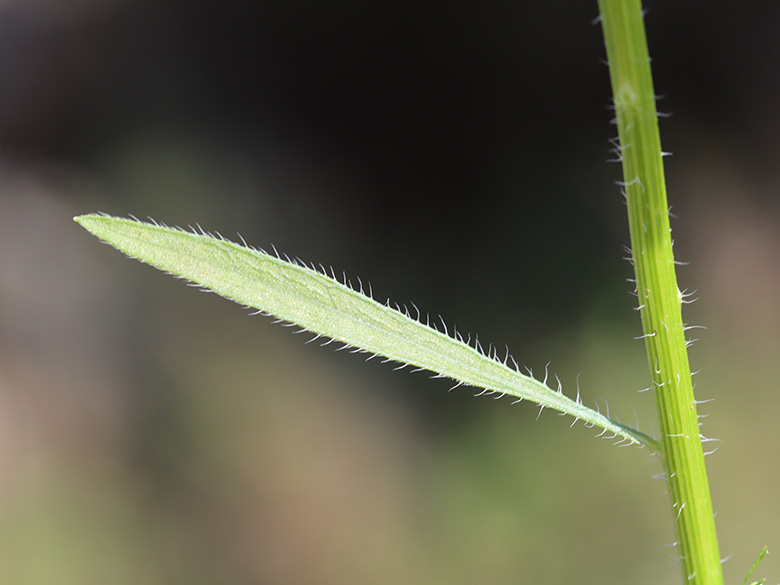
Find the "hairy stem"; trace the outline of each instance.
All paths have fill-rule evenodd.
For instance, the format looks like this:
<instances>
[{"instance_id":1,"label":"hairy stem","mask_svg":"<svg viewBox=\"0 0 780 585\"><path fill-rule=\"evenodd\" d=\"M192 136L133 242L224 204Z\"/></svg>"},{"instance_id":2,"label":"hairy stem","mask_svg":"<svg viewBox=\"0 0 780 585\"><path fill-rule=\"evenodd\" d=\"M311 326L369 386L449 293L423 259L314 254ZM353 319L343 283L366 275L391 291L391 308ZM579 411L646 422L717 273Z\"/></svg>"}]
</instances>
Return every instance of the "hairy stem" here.
<instances>
[{"instance_id":1,"label":"hairy stem","mask_svg":"<svg viewBox=\"0 0 780 585\"><path fill-rule=\"evenodd\" d=\"M655 100L640 0L599 0L618 127L636 283L648 361L654 386L662 443L661 454L666 473L684 579L686 583L698 585L722 585L723 579L716 532L685 338L685 329L681 315L682 297L676 279Z\"/></svg>"}]
</instances>

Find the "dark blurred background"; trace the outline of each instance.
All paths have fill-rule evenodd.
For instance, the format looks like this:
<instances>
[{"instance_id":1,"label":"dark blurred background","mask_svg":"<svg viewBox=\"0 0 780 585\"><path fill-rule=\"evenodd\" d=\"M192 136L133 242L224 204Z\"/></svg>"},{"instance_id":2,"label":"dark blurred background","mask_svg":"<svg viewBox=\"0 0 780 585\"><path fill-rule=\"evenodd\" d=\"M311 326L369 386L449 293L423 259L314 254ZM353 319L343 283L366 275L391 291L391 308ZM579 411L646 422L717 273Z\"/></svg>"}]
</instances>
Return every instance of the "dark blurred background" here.
<instances>
[{"instance_id":1,"label":"dark blurred background","mask_svg":"<svg viewBox=\"0 0 780 585\"><path fill-rule=\"evenodd\" d=\"M624 252L628 237L617 164L609 164L610 92L596 2L267 2L171 0L4 0L0 2L0 581L5 585L97 584L632 583L679 583L668 504L659 465L638 449L617 449L590 430L529 406L477 397L421 374L410 375L314 344L219 298L197 292L100 244L70 220L76 214L100 211L206 228L333 267L371 282L376 296L415 304L499 346L539 373L548 361L570 395L579 383L585 399L650 432L654 413L645 361ZM646 18L660 110L674 114L662 123L676 244L681 283L701 300L685 309L687 322L706 325L691 353L700 399L709 399L703 433L723 440L708 462L728 582L740 582L762 546L780 543L778 484L780 344L780 164L780 3L653 2ZM761 574L777 580L780 562L769 555Z\"/></svg>"}]
</instances>

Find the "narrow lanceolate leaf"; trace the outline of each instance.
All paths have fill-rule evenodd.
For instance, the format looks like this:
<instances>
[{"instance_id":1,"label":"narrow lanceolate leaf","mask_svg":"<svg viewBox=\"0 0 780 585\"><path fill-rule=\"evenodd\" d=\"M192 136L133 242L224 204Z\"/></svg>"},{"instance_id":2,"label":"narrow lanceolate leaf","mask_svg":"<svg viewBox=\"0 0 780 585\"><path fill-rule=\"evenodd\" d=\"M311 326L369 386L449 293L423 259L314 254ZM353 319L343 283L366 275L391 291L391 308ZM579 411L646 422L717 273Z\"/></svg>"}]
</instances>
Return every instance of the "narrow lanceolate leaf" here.
<instances>
[{"instance_id":1,"label":"narrow lanceolate leaf","mask_svg":"<svg viewBox=\"0 0 780 585\"><path fill-rule=\"evenodd\" d=\"M376 301L364 293L338 281L321 271L207 234L191 233L175 228L101 215L85 215L74 218L76 222L102 240L130 256L172 274L186 279L239 303L297 325L317 335L390 360L429 371L462 384L535 402L542 407L554 409L601 428L612 436L657 450L659 445L654 439L611 419L535 379L522 374L494 355L488 355L464 341L459 335L453 337L423 323L406 312L397 310Z\"/></svg>"}]
</instances>

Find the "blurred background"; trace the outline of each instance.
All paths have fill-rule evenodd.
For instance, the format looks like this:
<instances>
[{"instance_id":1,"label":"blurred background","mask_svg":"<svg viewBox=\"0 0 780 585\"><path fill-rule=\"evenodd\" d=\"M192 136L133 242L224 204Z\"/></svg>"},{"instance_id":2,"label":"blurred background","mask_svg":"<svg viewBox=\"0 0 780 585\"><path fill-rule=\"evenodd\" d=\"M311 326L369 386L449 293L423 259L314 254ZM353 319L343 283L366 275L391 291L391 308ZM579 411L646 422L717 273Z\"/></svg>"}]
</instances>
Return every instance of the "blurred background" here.
<instances>
[{"instance_id":1,"label":"blurred background","mask_svg":"<svg viewBox=\"0 0 780 585\"><path fill-rule=\"evenodd\" d=\"M484 398L446 383L315 345L262 317L122 257L71 222L74 215L97 211L219 231L369 280L377 297L410 302L502 348L507 343L517 360L540 373L547 362L571 395L578 381L584 398L651 432L654 409L642 343L624 253L628 238L617 165L609 164L610 92L596 2L270 2L183 0L1 0L0 5L0 580L4 585L177 584L374 584L679 583L670 514L659 465L640 449L619 449L551 412ZM674 114L661 122L672 206L680 283L700 298L684 312L688 323L705 325L690 353L700 399L708 399L703 434L723 440L708 461L728 583L740 582L763 545L780 552L779 474L780 232L780 4L681 3L649 1L647 21L660 110ZM780 560L770 554L759 574L778 582Z\"/></svg>"}]
</instances>

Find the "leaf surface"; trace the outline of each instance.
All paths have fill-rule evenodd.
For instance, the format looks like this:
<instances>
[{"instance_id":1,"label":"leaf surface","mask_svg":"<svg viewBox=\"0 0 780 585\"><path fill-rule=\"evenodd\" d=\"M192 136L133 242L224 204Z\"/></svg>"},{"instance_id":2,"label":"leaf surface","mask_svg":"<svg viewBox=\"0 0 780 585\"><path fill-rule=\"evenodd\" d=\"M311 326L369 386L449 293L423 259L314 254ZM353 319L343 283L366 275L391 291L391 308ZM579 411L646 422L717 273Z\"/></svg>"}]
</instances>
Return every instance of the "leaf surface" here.
<instances>
[{"instance_id":1,"label":"leaf surface","mask_svg":"<svg viewBox=\"0 0 780 585\"><path fill-rule=\"evenodd\" d=\"M75 217L75 221L100 239L128 255L176 276L189 280L226 298L297 325L315 334L385 359L429 371L462 384L535 402L543 408L551 408L603 429L603 434L658 450L658 443L651 437L611 419L535 379L521 373L496 355L485 355L483 351L470 345L457 334L453 337L422 322L408 313L378 302L365 293L361 286L356 290L319 270L205 233L194 233L161 225L96 214Z\"/></svg>"}]
</instances>

